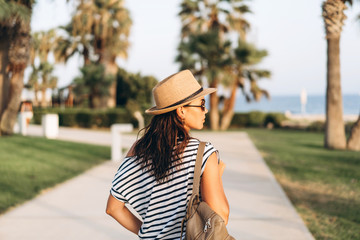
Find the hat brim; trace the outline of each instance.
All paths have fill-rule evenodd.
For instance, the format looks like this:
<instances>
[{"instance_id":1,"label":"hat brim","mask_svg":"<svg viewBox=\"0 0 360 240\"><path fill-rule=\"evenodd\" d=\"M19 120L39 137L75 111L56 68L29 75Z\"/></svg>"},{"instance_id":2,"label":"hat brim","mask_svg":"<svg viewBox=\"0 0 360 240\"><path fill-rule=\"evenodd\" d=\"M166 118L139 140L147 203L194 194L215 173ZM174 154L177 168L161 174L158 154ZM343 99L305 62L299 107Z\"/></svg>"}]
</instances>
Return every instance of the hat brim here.
<instances>
[{"instance_id":1,"label":"hat brim","mask_svg":"<svg viewBox=\"0 0 360 240\"><path fill-rule=\"evenodd\" d=\"M148 109L145 112L145 113L153 115L157 115L172 111L191 102L196 99L207 95L212 93L216 91L218 89L214 88L207 88L203 90L203 91L184 102L178 105L173 106L168 108L164 108L158 109L156 106Z\"/></svg>"}]
</instances>

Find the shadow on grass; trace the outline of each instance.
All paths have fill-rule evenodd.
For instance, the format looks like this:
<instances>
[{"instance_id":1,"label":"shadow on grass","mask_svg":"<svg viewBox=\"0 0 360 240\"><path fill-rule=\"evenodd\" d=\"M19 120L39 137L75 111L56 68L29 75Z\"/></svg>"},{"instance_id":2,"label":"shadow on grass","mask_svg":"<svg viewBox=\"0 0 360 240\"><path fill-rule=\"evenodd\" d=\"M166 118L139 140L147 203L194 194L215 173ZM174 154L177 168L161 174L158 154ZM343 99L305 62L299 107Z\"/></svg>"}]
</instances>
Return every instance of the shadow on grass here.
<instances>
[{"instance_id":1,"label":"shadow on grass","mask_svg":"<svg viewBox=\"0 0 360 240\"><path fill-rule=\"evenodd\" d=\"M307 148L320 150L324 150L324 146L322 145L317 144L313 143L301 143L303 144L298 144L301 146Z\"/></svg>"},{"instance_id":2,"label":"shadow on grass","mask_svg":"<svg viewBox=\"0 0 360 240\"><path fill-rule=\"evenodd\" d=\"M305 185L299 183L289 182L283 179L281 183L286 193L295 206L299 209L307 209L307 213L301 216L306 219L311 214L311 223L310 227L317 239L338 239L334 236L342 235L342 239L360 239L360 213L360 199L351 193L327 189L320 186ZM333 231L335 235L330 235Z\"/></svg>"}]
</instances>

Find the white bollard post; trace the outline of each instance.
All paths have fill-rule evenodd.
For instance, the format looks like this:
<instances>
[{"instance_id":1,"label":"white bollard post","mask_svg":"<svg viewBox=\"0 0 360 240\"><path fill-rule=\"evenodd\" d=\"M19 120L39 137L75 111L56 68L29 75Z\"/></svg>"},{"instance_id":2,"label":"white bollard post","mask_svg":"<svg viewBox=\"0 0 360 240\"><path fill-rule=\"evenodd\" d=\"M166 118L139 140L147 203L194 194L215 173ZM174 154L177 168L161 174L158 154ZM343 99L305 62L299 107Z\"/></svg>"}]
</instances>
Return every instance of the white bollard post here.
<instances>
[{"instance_id":1,"label":"white bollard post","mask_svg":"<svg viewBox=\"0 0 360 240\"><path fill-rule=\"evenodd\" d=\"M42 116L42 120L43 136L45 136L47 138L54 139L58 137L59 129L59 118L57 114L46 114Z\"/></svg>"},{"instance_id":2,"label":"white bollard post","mask_svg":"<svg viewBox=\"0 0 360 240\"><path fill-rule=\"evenodd\" d=\"M113 161L117 161L121 160L122 156L122 152L121 133L124 132L129 132L133 131L133 125L131 124L113 124L111 127L112 142L111 143L111 160Z\"/></svg>"},{"instance_id":3,"label":"white bollard post","mask_svg":"<svg viewBox=\"0 0 360 240\"><path fill-rule=\"evenodd\" d=\"M27 134L27 121L26 114L22 112L21 111L18 115L18 121L19 133L24 136L28 135Z\"/></svg>"},{"instance_id":4,"label":"white bollard post","mask_svg":"<svg viewBox=\"0 0 360 240\"><path fill-rule=\"evenodd\" d=\"M300 97L301 107L301 114L305 114L306 112L307 95L306 89L304 87L301 91Z\"/></svg>"},{"instance_id":5,"label":"white bollard post","mask_svg":"<svg viewBox=\"0 0 360 240\"><path fill-rule=\"evenodd\" d=\"M141 111L137 111L133 114L136 119L137 119L139 127L139 130L144 128L145 124L144 123L144 118L140 112Z\"/></svg>"}]
</instances>

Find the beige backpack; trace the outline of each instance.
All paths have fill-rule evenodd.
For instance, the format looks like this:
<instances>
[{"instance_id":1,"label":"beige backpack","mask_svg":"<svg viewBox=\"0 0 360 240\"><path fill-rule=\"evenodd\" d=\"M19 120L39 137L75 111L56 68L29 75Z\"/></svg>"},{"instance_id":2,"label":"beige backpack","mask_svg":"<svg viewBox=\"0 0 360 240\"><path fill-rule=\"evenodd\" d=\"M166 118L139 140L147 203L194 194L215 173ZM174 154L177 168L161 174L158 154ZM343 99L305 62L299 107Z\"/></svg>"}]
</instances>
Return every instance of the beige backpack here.
<instances>
[{"instance_id":1,"label":"beige backpack","mask_svg":"<svg viewBox=\"0 0 360 240\"><path fill-rule=\"evenodd\" d=\"M186 215L182 221L181 230L181 240L183 236L183 225L186 220L186 227L185 240L236 240L228 234L224 220L215 212L209 207L207 203L200 201L199 196L200 177L203 154L205 146L205 142L200 142L197 155L195 166L194 175L193 192L191 197L188 203Z\"/></svg>"}]
</instances>

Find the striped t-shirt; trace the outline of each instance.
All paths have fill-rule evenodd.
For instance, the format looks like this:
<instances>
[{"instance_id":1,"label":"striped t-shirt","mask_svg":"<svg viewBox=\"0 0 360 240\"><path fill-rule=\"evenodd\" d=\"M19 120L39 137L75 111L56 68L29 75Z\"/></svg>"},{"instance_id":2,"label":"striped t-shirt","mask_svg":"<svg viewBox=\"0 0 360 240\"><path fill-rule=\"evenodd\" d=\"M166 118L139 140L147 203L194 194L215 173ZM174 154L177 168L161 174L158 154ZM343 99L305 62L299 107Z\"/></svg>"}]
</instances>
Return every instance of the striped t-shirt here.
<instances>
[{"instance_id":1,"label":"striped t-shirt","mask_svg":"<svg viewBox=\"0 0 360 240\"><path fill-rule=\"evenodd\" d=\"M142 169L140 163L136 162L136 157L126 157L120 166L115 176L112 184L111 193L114 197L120 201L130 204L141 217L143 222L138 235L140 239L180 239L181 231L181 222L186 213L186 207L192 193L194 170L199 142L197 139L190 139L181 160L173 167L173 171L170 178L165 183L158 183L153 176L150 176L149 172ZM207 160L211 154L217 151L211 143L207 143L205 147L202 163L201 174L204 171Z\"/></svg>"}]
</instances>

